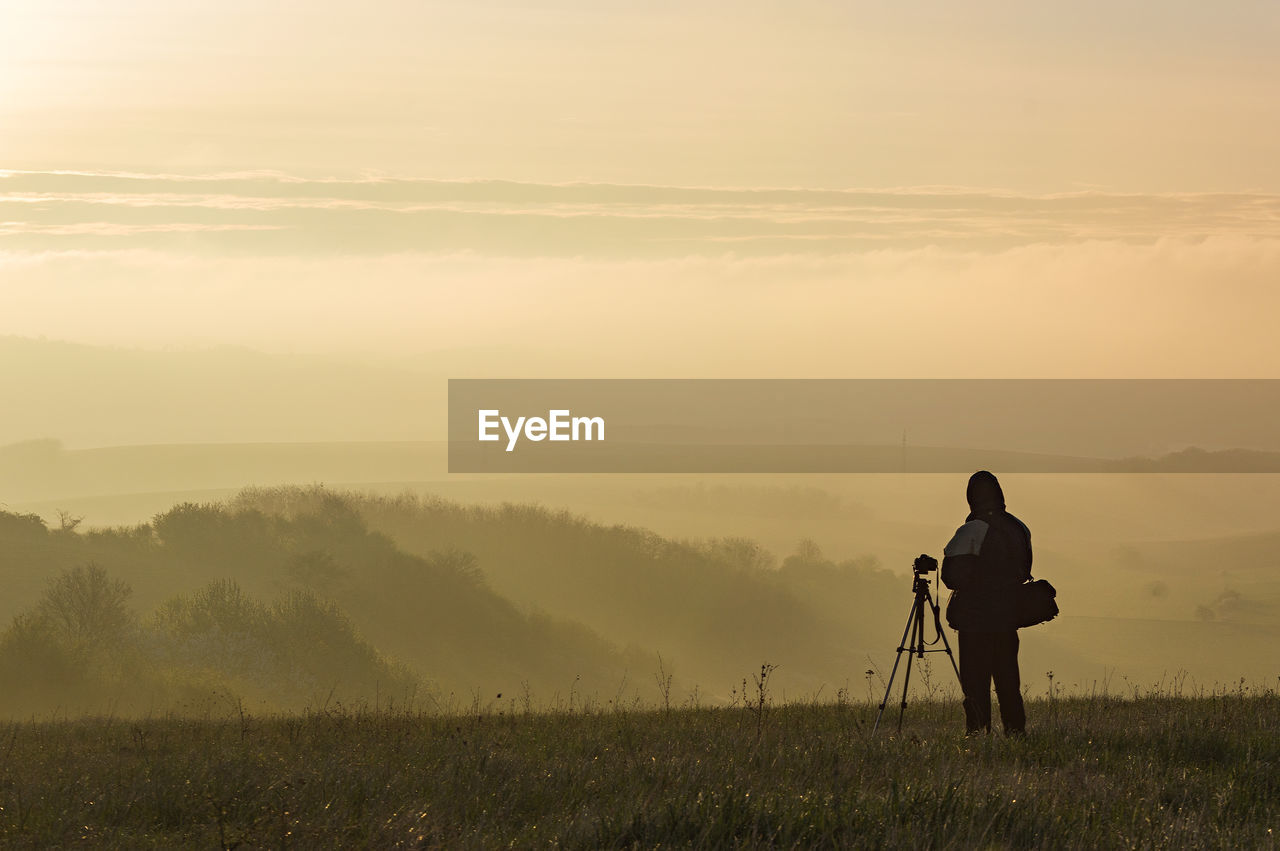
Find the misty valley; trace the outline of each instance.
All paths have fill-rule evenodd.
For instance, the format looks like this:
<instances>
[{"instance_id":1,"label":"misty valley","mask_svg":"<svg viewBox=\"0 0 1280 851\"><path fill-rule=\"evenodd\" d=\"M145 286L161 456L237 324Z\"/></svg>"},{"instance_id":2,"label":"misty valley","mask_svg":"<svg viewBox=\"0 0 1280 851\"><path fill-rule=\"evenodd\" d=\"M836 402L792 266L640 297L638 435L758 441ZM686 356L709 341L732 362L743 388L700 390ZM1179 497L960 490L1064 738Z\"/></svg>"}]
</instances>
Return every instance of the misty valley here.
<instances>
[{"instance_id":1,"label":"misty valley","mask_svg":"<svg viewBox=\"0 0 1280 851\"><path fill-rule=\"evenodd\" d=\"M299 711L335 703L448 711L474 703L556 709L574 703L727 705L742 698L743 680L765 663L776 667L775 694L788 699L878 699L911 599L907 552L928 537L823 490L692 485L637 490L573 485L597 510L646 517L667 534L528 503L467 502L405 491L381 494L305 486L249 488L217 501L180 502L138 524L86 528L67 510L51 523L31 512L0 512L0 562L7 585L7 626L0 641L0 710L13 717L62 713L217 713L234 704L260 711ZM1053 523L1044 523L1037 571L1059 586L1064 615L1045 627L1024 631L1025 691L1045 695L1054 681L1036 672L1055 671L1057 693L1136 694L1175 682L1190 694L1242 680L1269 686L1275 678L1270 648L1280 639L1280 583L1268 576L1274 533L1192 542L1082 543L1094 556L1065 547ZM779 558L773 547L798 527L830 534L842 550L864 534L882 553L831 558L815 538L802 538ZM925 663L923 687L931 697L956 697L956 685L945 662L934 671ZM693 538L686 529L700 525L732 534ZM1226 579L1207 567L1232 568Z\"/></svg>"}]
</instances>

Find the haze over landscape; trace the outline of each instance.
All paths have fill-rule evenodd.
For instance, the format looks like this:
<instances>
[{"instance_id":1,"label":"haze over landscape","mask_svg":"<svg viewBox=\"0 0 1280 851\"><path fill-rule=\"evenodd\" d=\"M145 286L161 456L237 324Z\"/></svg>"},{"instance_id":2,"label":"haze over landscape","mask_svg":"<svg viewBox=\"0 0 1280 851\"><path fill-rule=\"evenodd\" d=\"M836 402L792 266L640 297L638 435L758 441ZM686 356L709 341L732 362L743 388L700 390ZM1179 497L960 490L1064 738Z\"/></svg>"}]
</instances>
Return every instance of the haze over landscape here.
<instances>
[{"instance_id":1,"label":"haze over landscape","mask_svg":"<svg viewBox=\"0 0 1280 851\"><path fill-rule=\"evenodd\" d=\"M0 135L0 385L8 402L0 431L4 507L59 525L59 510L87 528L150 522L184 502L232 499L243 487L316 483L389 495L407 491L471 504L532 503L685 541L755 540L765 578L798 551L904 574L911 555L938 550L965 512L955 477L448 476L442 461L447 377L1097 377L1273 377L1280 254L1280 110L1275 101L1277 14L1266 4L1234 3L1232 15L1179 4L1152 18L1142 4L1097 4L1060 11L997 2L903 13L884 4L802 4L783 15L767 4L619 7L580 3L381 3L381 14L334 18L285 3L180 7L69 2L7 7L0 54L0 123L24 131ZM1008 486L1011 502L1036 532L1037 572L1060 584L1065 614L1044 631L1046 660L1080 681L1190 671L1199 682L1271 676L1260 640L1223 670L1168 643L1194 623L1207 647L1235 647L1239 629L1280 630L1280 578L1272 552L1276 476L1018 476ZM613 628L632 615L541 598L538 556L508 552L474 556L474 569L511 605L580 624L618 651L657 654L666 632ZM5 618L31 607L66 560L10 562ZM232 570L216 563L178 583L128 573L136 599L158 602ZM797 685L834 688L861 675L864 659L797 667ZM1123 656L1087 643L1105 617L1111 630L1149 630L1144 652ZM727 661L691 663L712 695L743 673ZM854 583L839 622L854 630L879 604ZM395 545L417 554L417 533L395 528ZM429 537L434 548L475 546L447 535ZM413 676L441 679L421 657ZM564 554L563 569L599 570ZM801 639L775 634L779 655ZM459 664L451 687L469 688Z\"/></svg>"},{"instance_id":2,"label":"haze over landscape","mask_svg":"<svg viewBox=\"0 0 1280 851\"><path fill-rule=\"evenodd\" d=\"M1271 845L1279 810L1280 433L1272 381L1280 372L1280 50L1280 5L1270 1L1030 3L498 0L372 0L368 2L5 0L0 18L0 847L867 847L1239 848ZM965 491L972 457L992 458L1010 510L1031 527L1035 575L1056 585L1061 614L1018 633L1027 735L977 737L947 660L918 661L904 715L874 727L912 598L912 559L941 552L969 511ZM732 379L760 400L685 382L702 415L610 420L609 437L695 463L716 449L861 447L889 473L689 473L476 473L454 461L450 379ZM922 401L918 379L1158 379L997 399L998 425L976 414L976 382L950 382ZM889 379L873 393L788 419L779 384L744 379ZM638 382L612 382L600 404L636 405Z\"/></svg>"}]
</instances>

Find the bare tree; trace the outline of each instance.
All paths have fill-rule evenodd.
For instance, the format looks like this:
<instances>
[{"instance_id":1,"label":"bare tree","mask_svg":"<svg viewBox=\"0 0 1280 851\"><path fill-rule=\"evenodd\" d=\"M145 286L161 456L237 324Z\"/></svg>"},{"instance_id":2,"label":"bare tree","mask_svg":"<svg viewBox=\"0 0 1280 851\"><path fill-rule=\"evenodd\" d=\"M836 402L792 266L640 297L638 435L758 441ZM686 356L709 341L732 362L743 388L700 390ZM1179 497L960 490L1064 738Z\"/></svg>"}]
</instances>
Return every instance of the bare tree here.
<instances>
[{"instance_id":1,"label":"bare tree","mask_svg":"<svg viewBox=\"0 0 1280 851\"><path fill-rule=\"evenodd\" d=\"M55 636L76 647L109 646L118 643L125 635L133 620L127 603L132 590L124 581L110 579L105 569L93 562L66 571L51 581L37 609L39 616L46 621Z\"/></svg>"}]
</instances>

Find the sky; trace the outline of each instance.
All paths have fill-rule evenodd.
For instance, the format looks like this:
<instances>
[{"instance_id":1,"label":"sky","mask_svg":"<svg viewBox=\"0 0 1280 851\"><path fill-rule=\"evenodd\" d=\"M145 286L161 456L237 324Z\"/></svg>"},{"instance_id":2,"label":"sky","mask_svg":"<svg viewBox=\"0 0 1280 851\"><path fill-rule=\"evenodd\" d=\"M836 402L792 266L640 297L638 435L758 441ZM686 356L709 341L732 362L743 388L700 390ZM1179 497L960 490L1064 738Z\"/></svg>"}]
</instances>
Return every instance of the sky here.
<instances>
[{"instance_id":1,"label":"sky","mask_svg":"<svg viewBox=\"0 0 1280 851\"><path fill-rule=\"evenodd\" d=\"M1083 0L1042 2L913 0L458 0L0 0L0 463L51 489L75 462L101 478L87 495L160 490L139 458L173 458L168 453L62 452L149 444L410 441L441 436L447 378L1230 378L1280 375L1280 96L1280 4L1272 0ZM1106 522L1116 535L1181 537L1269 530L1277 476L1227 477L1210 484L1139 478L1028 482L1053 496L1027 507L1055 580L1072 574L1061 553L1078 529ZM866 537L842 515L820 532L860 556L889 532L935 553L962 512L963 483L912 477ZM716 512L655 495L662 509L644 514L628 496L607 521L687 523L671 534L711 534ZM729 504L742 535L776 519L775 541L807 536L808 517L752 515ZM226 485L223 455L195 453L186 488ZM497 481L485 496L562 499ZM899 484L855 479L870 505ZM1267 568L1254 549L1236 550L1245 566ZM1220 581L1188 557L1187 573Z\"/></svg>"},{"instance_id":2,"label":"sky","mask_svg":"<svg viewBox=\"0 0 1280 851\"><path fill-rule=\"evenodd\" d=\"M149 349L233 345L275 351L464 361L472 374L748 376L1194 377L1274 375L1280 216L1280 7L1273 3L978 3L372 2L2 2L0 6L0 284L8 308L0 316L0 334Z\"/></svg>"},{"instance_id":3,"label":"sky","mask_svg":"<svg viewBox=\"0 0 1280 851\"><path fill-rule=\"evenodd\" d=\"M138 169L146 171L270 168L344 174L374 169L414 177L841 188L951 184L1020 190L1198 191L1280 189L1274 151L1280 138L1280 106L1274 96L1280 14L1270 2L923 3L515 2L160 2L154 0L6 2L0 51L0 157L12 168Z\"/></svg>"}]
</instances>

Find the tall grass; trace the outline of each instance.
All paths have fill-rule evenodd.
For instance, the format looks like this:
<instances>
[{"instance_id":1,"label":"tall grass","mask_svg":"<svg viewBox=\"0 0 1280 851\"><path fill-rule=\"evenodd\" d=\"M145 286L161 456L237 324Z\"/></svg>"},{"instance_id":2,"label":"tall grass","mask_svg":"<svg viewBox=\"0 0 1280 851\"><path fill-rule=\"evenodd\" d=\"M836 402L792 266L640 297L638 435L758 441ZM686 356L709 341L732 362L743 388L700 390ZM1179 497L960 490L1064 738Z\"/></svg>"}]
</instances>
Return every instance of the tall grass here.
<instances>
[{"instance_id":1,"label":"tall grass","mask_svg":"<svg viewBox=\"0 0 1280 851\"><path fill-rule=\"evenodd\" d=\"M134 848L524 847L550 845L587 848L770 846L798 847L1097 848L1273 847L1280 816L1280 696L1237 690L1194 697L1063 697L1029 702L1030 732L1025 738L964 738L956 701L912 702L901 734L870 733L875 705L850 703L769 705L643 710L608 704L540 714L510 695L451 715L341 710L262 718L36 721L0 725L0 846L33 848L86 844Z\"/></svg>"}]
</instances>

